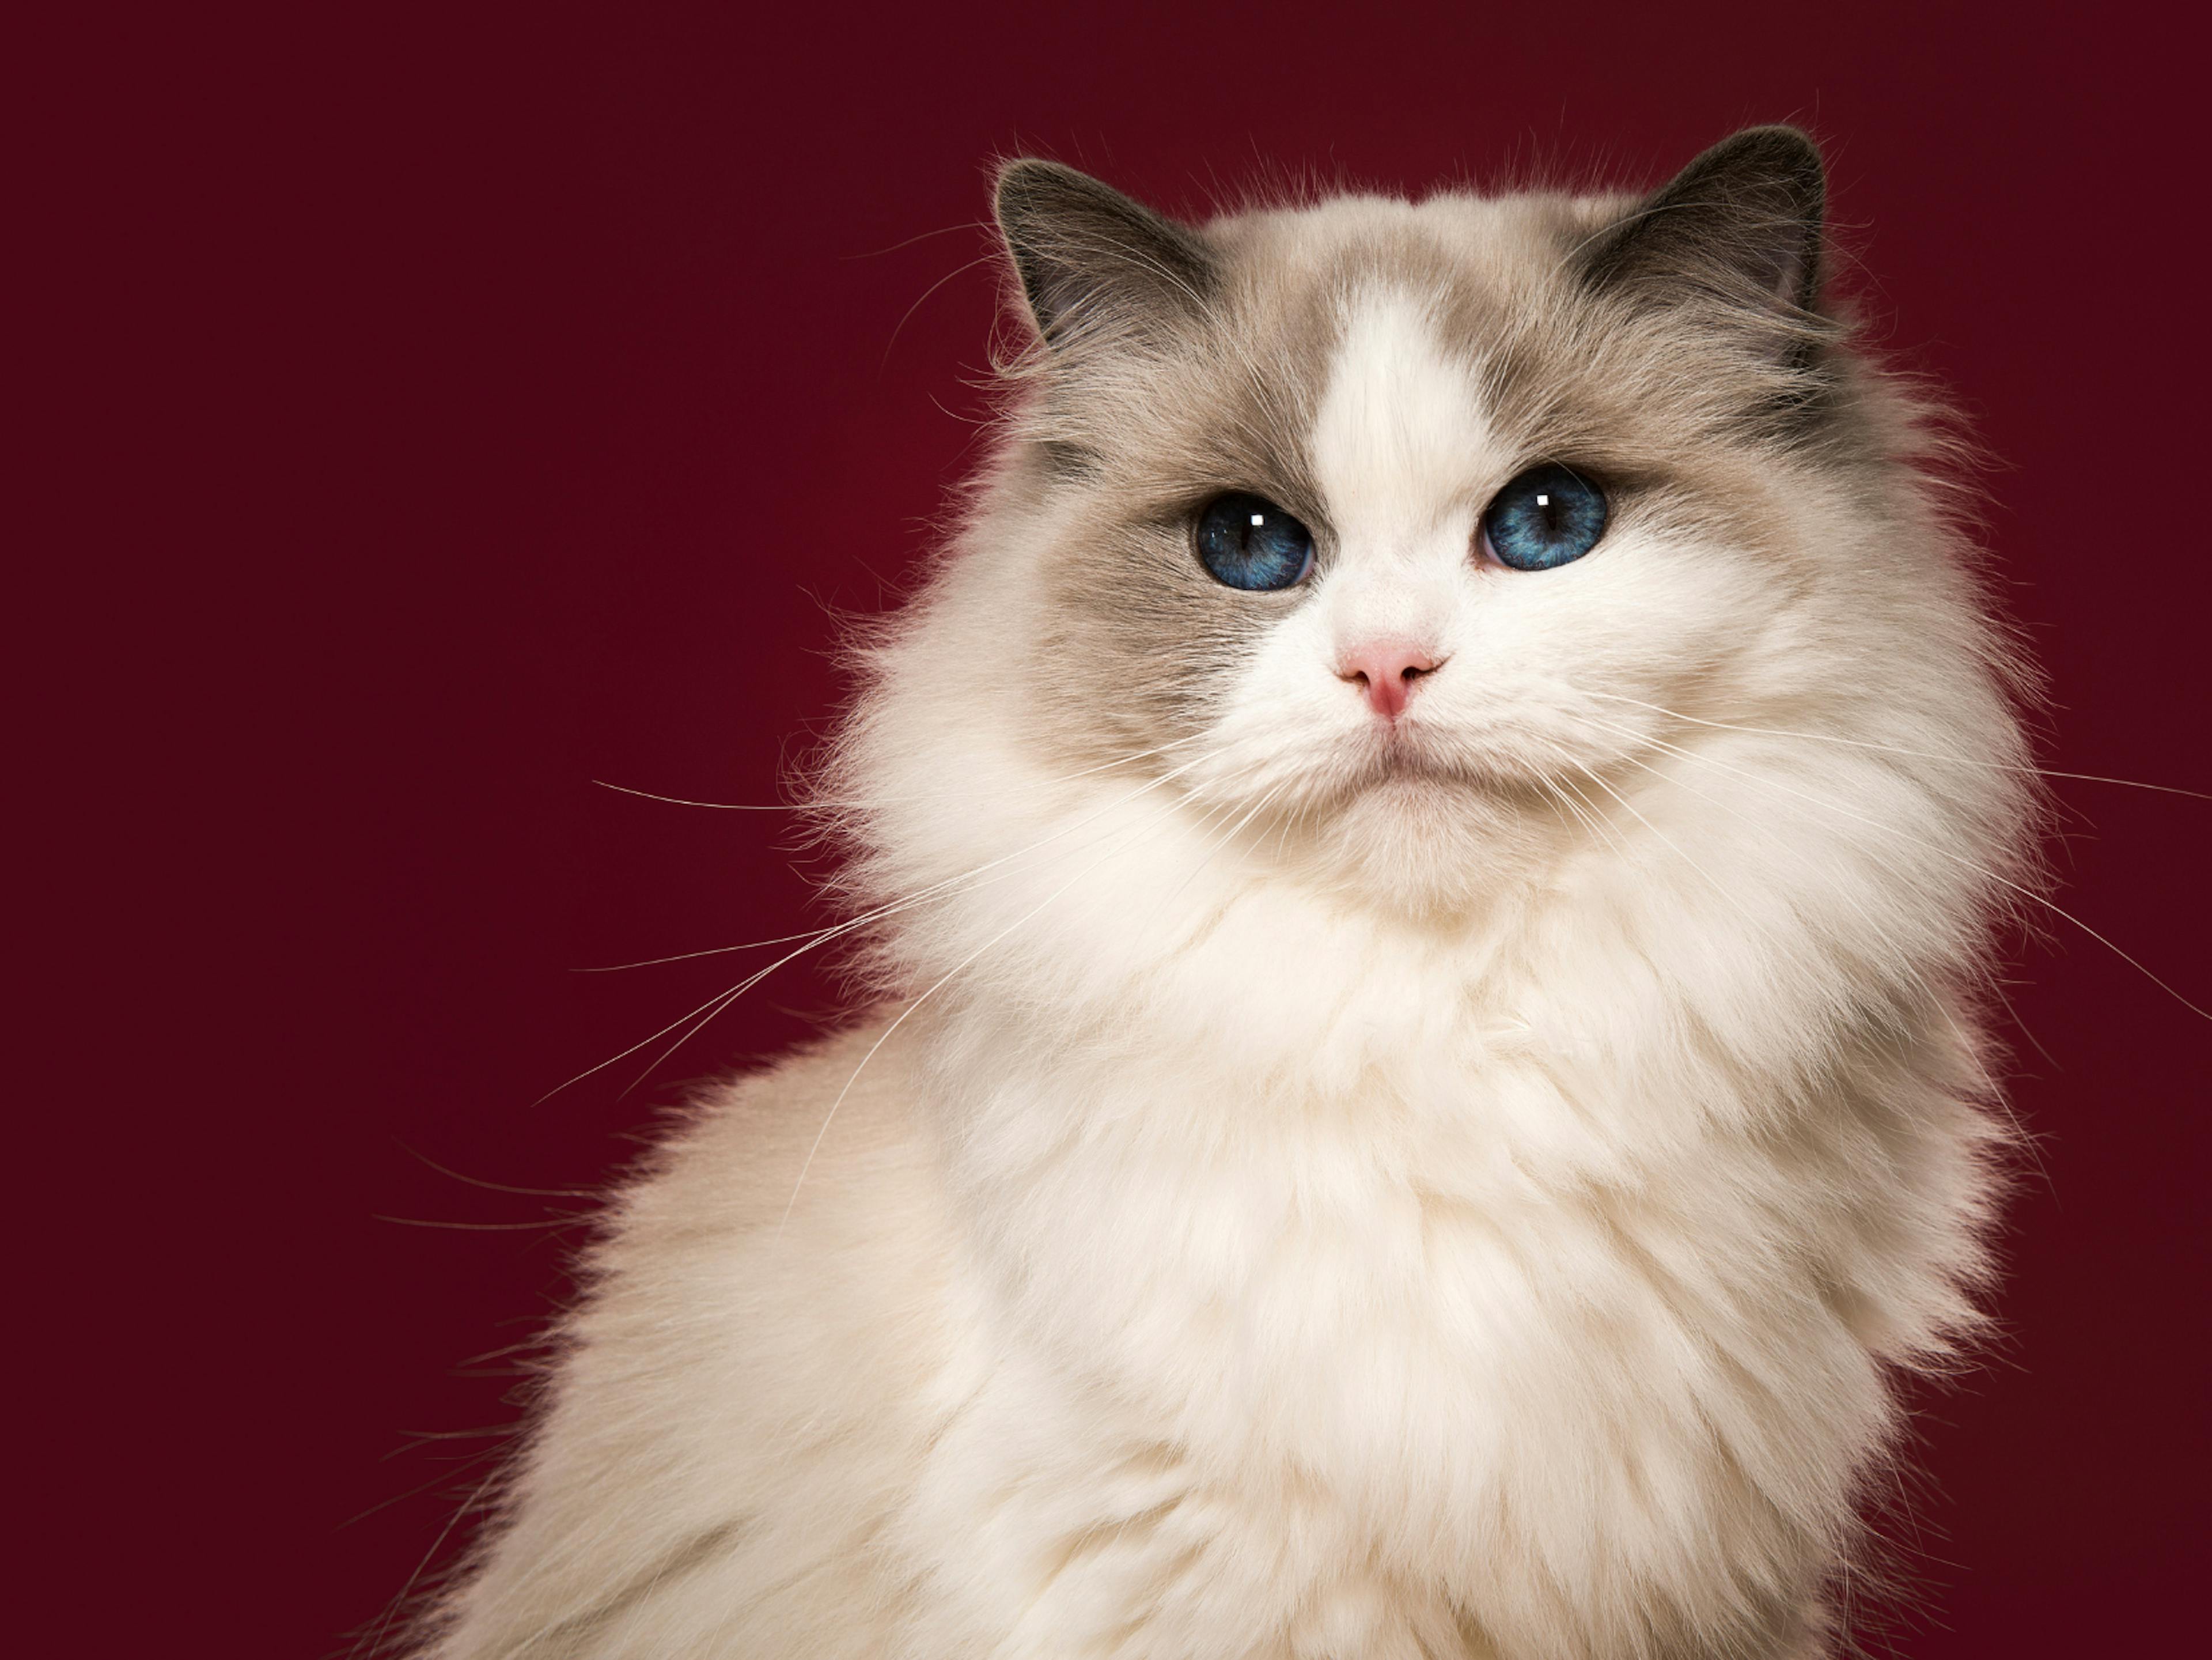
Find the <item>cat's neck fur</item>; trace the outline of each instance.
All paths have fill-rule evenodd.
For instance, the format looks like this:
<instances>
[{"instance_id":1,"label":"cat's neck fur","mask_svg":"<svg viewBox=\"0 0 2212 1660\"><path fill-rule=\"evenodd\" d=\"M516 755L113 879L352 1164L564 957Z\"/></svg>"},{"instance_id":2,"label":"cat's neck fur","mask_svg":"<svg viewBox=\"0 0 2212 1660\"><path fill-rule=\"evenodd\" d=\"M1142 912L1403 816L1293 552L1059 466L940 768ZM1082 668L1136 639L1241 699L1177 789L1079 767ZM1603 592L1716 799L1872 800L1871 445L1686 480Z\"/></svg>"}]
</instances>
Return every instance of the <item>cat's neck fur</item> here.
<instances>
[{"instance_id":1,"label":"cat's neck fur","mask_svg":"<svg viewBox=\"0 0 2212 1660\"><path fill-rule=\"evenodd\" d=\"M1491 1559L1525 1511L1595 1537L1696 1541L1718 1561L1772 1560L1778 1584L1851 1529L1844 1462L1887 1419L1880 1364L1936 1355L1975 1319L1964 1294L1982 1257L1954 1201L1978 1183L1990 1143L1964 1039L1925 983L1901 972L1886 1004L1841 984L1826 925L1850 933L1851 898L1825 919L1783 908L1795 952L1747 949L1739 911L1779 904L1740 860L1730 900L1719 900L1656 825L1620 811L1602 835L1567 824L1552 856L1504 870L1492 901L1457 915L1415 916L1300 879L1258 834L1231 835L1157 784L1161 763L1054 784L1045 766L978 731L936 728L896 746L908 799L927 800L939 740L985 800L1024 803L969 818L963 866L910 873L938 882L1002 860L948 901L915 907L895 934L951 1189L992 1331L1085 1402L1103 1456L1172 1444L1188 1477L1306 1507L1320 1535L1385 1550L1386 1571L1419 1584ZM1455 1584L1473 1605L1517 1608L1547 1580L1579 1618L1605 1601L1565 1546L1559 1560L1497 1565L1517 1593ZM1672 1468L1703 1437L1742 1468L1734 1486ZM1574 1481L1561 1477L1561 1448L1592 1449ZM1788 1434L1801 1413L1832 1432ZM1637 811L1666 811L1654 783Z\"/></svg>"}]
</instances>

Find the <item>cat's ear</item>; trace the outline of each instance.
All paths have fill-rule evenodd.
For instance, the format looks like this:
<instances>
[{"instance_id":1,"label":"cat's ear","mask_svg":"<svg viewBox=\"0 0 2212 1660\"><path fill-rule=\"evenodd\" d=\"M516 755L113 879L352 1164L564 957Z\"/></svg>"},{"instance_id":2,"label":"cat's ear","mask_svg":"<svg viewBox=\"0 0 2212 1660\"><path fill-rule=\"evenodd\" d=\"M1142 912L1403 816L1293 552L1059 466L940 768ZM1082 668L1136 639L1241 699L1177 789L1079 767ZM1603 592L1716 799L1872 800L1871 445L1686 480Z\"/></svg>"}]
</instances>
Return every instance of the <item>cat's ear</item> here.
<instances>
[{"instance_id":1,"label":"cat's ear","mask_svg":"<svg viewBox=\"0 0 2212 1660\"><path fill-rule=\"evenodd\" d=\"M1673 181L1619 220L1589 246L1583 256L1585 278L1595 287L1651 303L1717 302L1756 329L1765 324L1768 344L1778 356L1795 356L1817 334L1825 184L1820 154L1808 136L1794 127L1777 125L1742 130L1696 157Z\"/></svg>"},{"instance_id":2,"label":"cat's ear","mask_svg":"<svg viewBox=\"0 0 2212 1660\"><path fill-rule=\"evenodd\" d=\"M1037 332L1045 344L1056 349L1091 335L1141 335L1200 311L1218 283L1214 252L1196 234L1153 212L1089 176L1059 163L1022 158L1005 164L998 174L995 196L996 219Z\"/></svg>"}]
</instances>

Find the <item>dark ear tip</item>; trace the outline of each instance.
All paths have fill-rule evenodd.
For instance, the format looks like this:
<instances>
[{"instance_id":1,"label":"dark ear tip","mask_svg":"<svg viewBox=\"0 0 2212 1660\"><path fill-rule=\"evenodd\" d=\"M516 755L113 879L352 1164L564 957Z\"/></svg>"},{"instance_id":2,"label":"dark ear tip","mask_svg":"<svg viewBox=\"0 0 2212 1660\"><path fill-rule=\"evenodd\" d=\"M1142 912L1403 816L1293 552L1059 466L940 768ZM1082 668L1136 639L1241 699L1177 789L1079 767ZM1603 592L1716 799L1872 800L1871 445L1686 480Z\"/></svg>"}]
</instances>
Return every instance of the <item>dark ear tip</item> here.
<instances>
[{"instance_id":1,"label":"dark ear tip","mask_svg":"<svg viewBox=\"0 0 2212 1660\"><path fill-rule=\"evenodd\" d=\"M1802 129L1792 124L1766 124L1741 129L1722 142L1723 147L1741 145L1779 157L1784 155L1800 156L1817 162L1819 156L1817 143Z\"/></svg>"},{"instance_id":2,"label":"dark ear tip","mask_svg":"<svg viewBox=\"0 0 2212 1660\"><path fill-rule=\"evenodd\" d=\"M1778 125L1747 128L1729 136L1694 158L1672 181L1623 216L1583 254L1585 279L1602 287L1627 280L1636 286L1707 292L1810 312L1817 307L1820 279L1820 237L1826 207L1823 164L1814 141L1797 127Z\"/></svg>"},{"instance_id":3,"label":"dark ear tip","mask_svg":"<svg viewBox=\"0 0 2212 1660\"><path fill-rule=\"evenodd\" d=\"M1000 163L996 172L993 201L1001 226L1010 226L1035 214L1041 206L1081 193L1092 182L1079 171L1058 162L1034 157L1017 157Z\"/></svg>"},{"instance_id":4,"label":"dark ear tip","mask_svg":"<svg viewBox=\"0 0 2212 1660\"><path fill-rule=\"evenodd\" d=\"M1725 171L1762 174L1788 180L1796 189L1817 196L1824 185L1825 167L1820 149L1810 135L1796 126L1779 124L1745 128L1715 144L1693 161L1686 172Z\"/></svg>"},{"instance_id":5,"label":"dark ear tip","mask_svg":"<svg viewBox=\"0 0 2212 1660\"><path fill-rule=\"evenodd\" d=\"M1203 239L1084 173L1055 161L1018 156L996 167L994 204L1000 234L1040 336L1054 345L1087 315L1097 319L1094 331L1103 336L1143 331L1169 312L1198 304L1212 289L1215 274Z\"/></svg>"}]
</instances>

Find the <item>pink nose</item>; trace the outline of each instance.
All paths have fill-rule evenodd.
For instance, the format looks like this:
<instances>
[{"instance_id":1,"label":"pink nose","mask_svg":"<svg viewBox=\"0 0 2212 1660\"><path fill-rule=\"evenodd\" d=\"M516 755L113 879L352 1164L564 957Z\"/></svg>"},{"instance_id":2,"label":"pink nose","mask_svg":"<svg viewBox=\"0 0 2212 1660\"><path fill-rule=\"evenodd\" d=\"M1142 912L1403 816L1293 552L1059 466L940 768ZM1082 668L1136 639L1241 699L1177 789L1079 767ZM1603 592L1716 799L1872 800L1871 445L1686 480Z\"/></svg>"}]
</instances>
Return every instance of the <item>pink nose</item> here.
<instances>
[{"instance_id":1,"label":"pink nose","mask_svg":"<svg viewBox=\"0 0 2212 1660\"><path fill-rule=\"evenodd\" d=\"M1434 672L1439 666L1436 659L1423 648L1402 640L1374 640L1344 652L1339 659L1338 677L1361 688L1370 707L1385 720L1394 720L1405 709L1419 678Z\"/></svg>"}]
</instances>

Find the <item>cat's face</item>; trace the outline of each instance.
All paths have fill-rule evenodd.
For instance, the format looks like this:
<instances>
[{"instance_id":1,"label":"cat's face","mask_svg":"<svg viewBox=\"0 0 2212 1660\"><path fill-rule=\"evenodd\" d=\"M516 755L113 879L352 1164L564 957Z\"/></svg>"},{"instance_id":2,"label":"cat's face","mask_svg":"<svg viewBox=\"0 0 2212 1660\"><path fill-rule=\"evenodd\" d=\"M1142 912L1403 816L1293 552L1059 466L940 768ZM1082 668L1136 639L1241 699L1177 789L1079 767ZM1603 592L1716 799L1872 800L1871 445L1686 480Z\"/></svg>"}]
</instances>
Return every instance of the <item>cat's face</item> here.
<instances>
[{"instance_id":1,"label":"cat's face","mask_svg":"<svg viewBox=\"0 0 2212 1660\"><path fill-rule=\"evenodd\" d=\"M1012 449L986 502L984 544L1010 562L1038 730L1084 762L1171 745L1181 787L1219 818L1270 830L1277 852L1407 906L1454 905L1618 797L1611 781L1650 753L1659 708L1780 717L1796 699L1863 695L1931 572L1888 477L1880 417L1815 307L1820 198L1818 160L1801 137L1764 131L1731 140L1650 203L1541 196L1401 203L1357 197L1182 229L1065 170L1020 162L1004 176L1000 212L1040 337Z\"/></svg>"}]
</instances>

